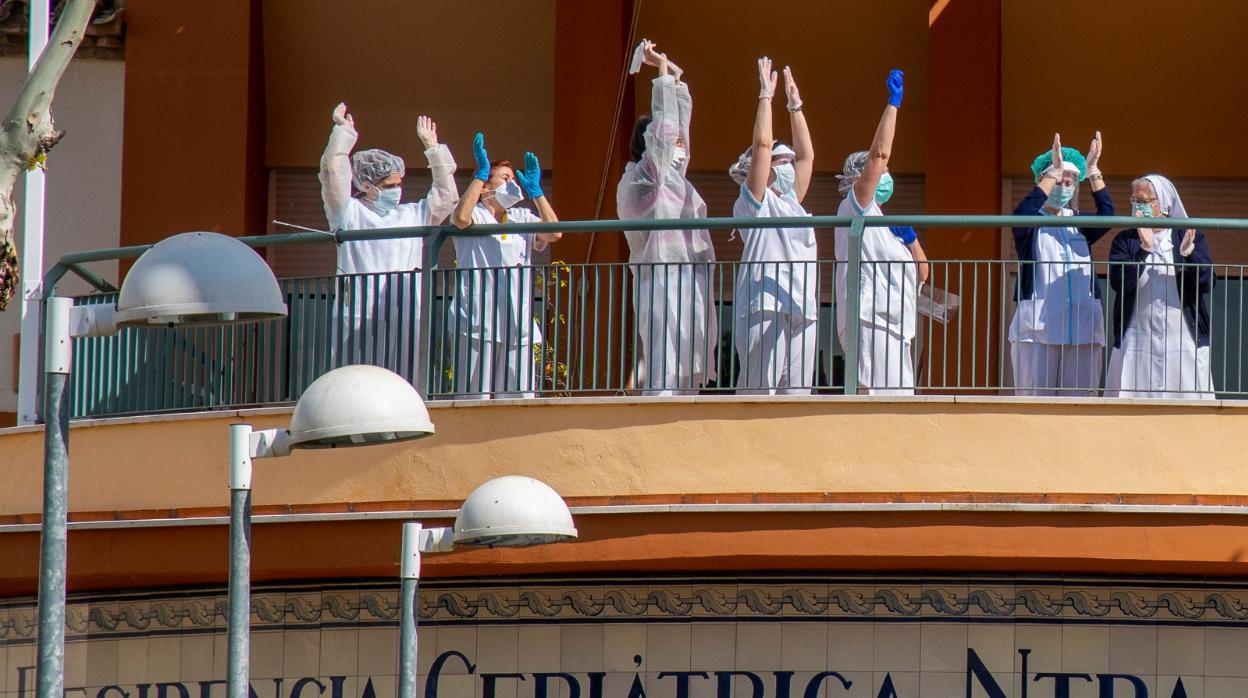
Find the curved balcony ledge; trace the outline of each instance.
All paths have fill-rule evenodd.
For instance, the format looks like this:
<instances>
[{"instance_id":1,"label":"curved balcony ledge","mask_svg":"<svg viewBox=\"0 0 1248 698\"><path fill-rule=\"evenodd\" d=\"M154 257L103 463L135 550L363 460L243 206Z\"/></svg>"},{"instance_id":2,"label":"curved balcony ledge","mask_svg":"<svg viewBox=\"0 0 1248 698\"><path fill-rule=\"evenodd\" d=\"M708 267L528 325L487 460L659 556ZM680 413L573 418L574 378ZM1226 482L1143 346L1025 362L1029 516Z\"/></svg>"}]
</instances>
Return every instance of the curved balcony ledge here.
<instances>
[{"instance_id":1,"label":"curved balcony ledge","mask_svg":"<svg viewBox=\"0 0 1248 698\"><path fill-rule=\"evenodd\" d=\"M906 398L701 396L665 398L623 397L433 402L430 406L438 435L422 441L361 449L296 452L291 458L257 461L254 491L258 514L265 508L377 508L378 503L404 502L406 509L444 509L488 478L515 472L536 476L583 504L762 503L861 503L966 501L973 494L996 504L1048 502L1237 505L1248 501L1248 475L1242 469L1242 454L1248 450L1248 406L1241 401L1213 402L942 396ZM259 428L284 426L291 408L264 409L83 420L72 426L71 512L207 511L226 505L227 424L245 419ZM22 517L39 511L42 438L38 426L0 430L0 476L9 484L0 495L0 513Z\"/></svg>"}]
</instances>

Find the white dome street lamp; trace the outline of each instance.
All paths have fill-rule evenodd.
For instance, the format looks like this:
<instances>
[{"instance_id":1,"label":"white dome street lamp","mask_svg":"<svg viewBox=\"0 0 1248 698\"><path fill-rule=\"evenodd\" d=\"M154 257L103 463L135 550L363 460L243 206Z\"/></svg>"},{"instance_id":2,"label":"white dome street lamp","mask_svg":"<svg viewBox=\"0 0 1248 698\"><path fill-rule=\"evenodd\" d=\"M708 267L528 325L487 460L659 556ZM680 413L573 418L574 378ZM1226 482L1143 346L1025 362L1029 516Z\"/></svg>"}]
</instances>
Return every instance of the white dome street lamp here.
<instances>
[{"instance_id":1,"label":"white dome street lamp","mask_svg":"<svg viewBox=\"0 0 1248 698\"><path fill-rule=\"evenodd\" d=\"M263 259L247 245L231 237L214 233L184 233L160 241L141 255L122 284L117 305L73 306L72 299L54 296L54 282L44 290L43 420L45 425L44 484L39 567L37 690L38 698L63 698L67 528L67 491L69 419L65 394L72 363L72 337L115 334L119 325L156 325L223 324L283 317L288 314L277 281Z\"/></svg>"},{"instance_id":2,"label":"white dome street lamp","mask_svg":"<svg viewBox=\"0 0 1248 698\"><path fill-rule=\"evenodd\" d=\"M416 698L416 671L418 610L417 599L422 553L450 552L455 546L480 547L524 547L573 540L578 536L569 509L558 493L546 484L533 478L518 476L504 476L486 482L473 491L463 503L452 527L424 529L420 523L404 523L401 559L400 624L400 656L398 698Z\"/></svg>"},{"instance_id":3,"label":"white dome street lamp","mask_svg":"<svg viewBox=\"0 0 1248 698\"><path fill-rule=\"evenodd\" d=\"M413 386L400 376L386 369L369 365L351 365L338 368L319 377L304 391L293 411L289 429L254 430L249 424L235 424L230 426L230 566L228 587L227 698L249 698L250 548L252 460L259 458L289 456L293 448L332 448L397 442L431 436L435 430L422 399Z\"/></svg>"}]
</instances>

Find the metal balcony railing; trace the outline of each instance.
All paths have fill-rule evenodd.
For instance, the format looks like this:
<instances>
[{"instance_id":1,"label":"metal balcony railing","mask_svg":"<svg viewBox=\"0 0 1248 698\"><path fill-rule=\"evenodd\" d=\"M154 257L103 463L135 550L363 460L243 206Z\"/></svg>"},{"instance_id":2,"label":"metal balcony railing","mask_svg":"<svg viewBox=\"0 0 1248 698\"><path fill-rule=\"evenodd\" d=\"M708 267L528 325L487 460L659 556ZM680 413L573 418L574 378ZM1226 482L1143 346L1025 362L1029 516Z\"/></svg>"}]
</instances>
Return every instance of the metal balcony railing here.
<instances>
[{"instance_id":1,"label":"metal balcony railing","mask_svg":"<svg viewBox=\"0 0 1248 698\"><path fill-rule=\"evenodd\" d=\"M426 236L424 271L282 280L290 313L280 320L211 328L128 328L113 336L75 339L70 416L81 417L291 404L316 377L342 364L380 364L408 378L431 400L526 396L734 394L1021 394L1200 398L1248 396L1243 348L1244 266L1086 262L1041 263L997 260L930 260L927 283L919 285L917 264L861 260L861 237L866 226L913 225L938 236L944 227L1039 227L1053 223L1044 216L888 216L668 221L595 221L473 227L465 232L443 227L339 232L339 241ZM666 264L565 264L483 269L437 268L437 251L450 235L695 228L787 227L850 228L850 259L797 262ZM1067 281L1072 293L1050 302L1068 304L1068 312L1052 315L1016 299L1018 277L1038 274ZM1072 355L1023 356L1031 347L1010 341L1034 332L1041 316L1064 326L1039 328L1062 344L1091 346ZM51 278L91 261L138 256L144 247L68 255ZM1126 320L1133 308L1168 305L1206 309L1187 318ZM329 235L301 234L244 238L250 245L326 244ZM1246 229L1248 220L1194 219L1168 222L1175 227ZM1096 227L1134 225L1135 218L1063 218L1063 226ZM1127 278L1140 279L1134 303L1112 310ZM115 294L80 297L78 303L114 302ZM1198 281L1168 285L1168 274Z\"/></svg>"}]
</instances>

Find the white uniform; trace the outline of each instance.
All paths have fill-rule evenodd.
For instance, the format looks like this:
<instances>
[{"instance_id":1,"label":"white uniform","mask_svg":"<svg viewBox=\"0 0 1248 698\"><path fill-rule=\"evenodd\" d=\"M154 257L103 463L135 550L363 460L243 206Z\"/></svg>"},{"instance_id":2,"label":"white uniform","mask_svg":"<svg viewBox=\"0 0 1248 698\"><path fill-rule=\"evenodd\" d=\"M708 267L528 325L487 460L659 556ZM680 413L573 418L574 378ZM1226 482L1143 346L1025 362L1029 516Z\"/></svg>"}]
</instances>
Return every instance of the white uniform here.
<instances>
[{"instance_id":1,"label":"white uniform","mask_svg":"<svg viewBox=\"0 0 1248 698\"><path fill-rule=\"evenodd\" d=\"M1020 301L1009 328L1016 394L1024 396L1087 396L1099 388L1104 343L1104 319L1101 302L1094 294L1095 275L1087 239L1074 227L1047 227L1038 229L1035 236L1034 291L1033 298ZM1065 207L1058 215L1073 216L1074 212Z\"/></svg>"},{"instance_id":2,"label":"white uniform","mask_svg":"<svg viewBox=\"0 0 1248 698\"><path fill-rule=\"evenodd\" d=\"M1154 247L1145 260L1136 287L1135 303L1130 322L1123 333L1119 348L1112 349L1106 379L1106 397L1125 397L1184 399L1213 399L1209 346L1199 347L1184 318L1174 259L1175 253L1170 230L1159 230L1154 237Z\"/></svg>"},{"instance_id":3,"label":"white uniform","mask_svg":"<svg viewBox=\"0 0 1248 698\"><path fill-rule=\"evenodd\" d=\"M335 327L331 345L335 364L369 363L387 368L413 380L416 341L419 335L420 299L423 241L419 238L345 242L337 247L337 274L348 278L339 279L339 301L335 306ZM457 166L445 144L425 151L434 182L429 194L419 202L402 204L383 215L351 195L351 166L348 158L358 136L354 128L335 124L320 164L319 176L325 213L332 231L437 225L451 213L459 197L453 174Z\"/></svg>"},{"instance_id":4,"label":"white uniform","mask_svg":"<svg viewBox=\"0 0 1248 698\"><path fill-rule=\"evenodd\" d=\"M819 308L817 299L818 275L816 242L813 227L798 228L762 228L741 230L744 246L734 288L734 329L736 349L740 364L737 382L738 394L810 394L816 362L816 324ZM791 192L781 197L767 187L761 203L755 201L749 190L743 187L733 209L734 216L766 218L810 216Z\"/></svg>"},{"instance_id":5,"label":"white uniform","mask_svg":"<svg viewBox=\"0 0 1248 698\"><path fill-rule=\"evenodd\" d=\"M491 397L530 397L534 396L533 371L535 362L534 345L542 342L534 315L532 257L535 234L513 234L483 236L464 235L454 237L457 262L457 294L448 316L449 329L456 337L454 372L455 391L464 399L487 399ZM507 210L503 220L497 220L485 205L478 203L472 210L472 224L521 223L540 222L540 218L527 208L515 207Z\"/></svg>"},{"instance_id":6,"label":"white uniform","mask_svg":"<svg viewBox=\"0 0 1248 698\"><path fill-rule=\"evenodd\" d=\"M858 358L858 386L873 395L914 395L914 372L913 342L916 332L917 295L919 290L917 265L909 248L886 227L872 226L863 229L861 256ZM846 342L848 269L850 229L838 226L835 231L837 322L838 336L843 348ZM884 215L874 198L865 209L860 207L851 189L838 207L838 216Z\"/></svg>"},{"instance_id":7,"label":"white uniform","mask_svg":"<svg viewBox=\"0 0 1248 698\"><path fill-rule=\"evenodd\" d=\"M648 396L691 392L717 375L712 352L719 338L709 275L715 256L708 230L696 230L624 231L630 248L630 267L634 281L633 303L641 346L637 352L637 384ZM691 100L687 86L669 75L653 80L652 119L645 133L646 149L640 161L627 163L617 189L617 210L621 219L706 218L706 204L686 176L688 159L673 167L673 150L680 136L688 150Z\"/></svg>"}]
</instances>

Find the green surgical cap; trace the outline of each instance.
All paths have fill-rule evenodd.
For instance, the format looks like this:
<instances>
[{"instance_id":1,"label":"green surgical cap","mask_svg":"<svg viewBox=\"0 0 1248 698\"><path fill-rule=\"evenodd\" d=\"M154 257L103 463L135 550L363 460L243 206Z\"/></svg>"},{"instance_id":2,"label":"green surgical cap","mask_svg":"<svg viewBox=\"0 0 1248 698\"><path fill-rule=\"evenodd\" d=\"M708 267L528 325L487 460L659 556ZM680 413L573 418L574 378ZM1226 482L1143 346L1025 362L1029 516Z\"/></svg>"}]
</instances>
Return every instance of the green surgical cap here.
<instances>
[{"instance_id":1,"label":"green surgical cap","mask_svg":"<svg viewBox=\"0 0 1248 698\"><path fill-rule=\"evenodd\" d=\"M1086 159L1080 152L1073 148L1063 146L1062 151L1063 160L1076 166L1080 173L1080 181L1086 180L1087 174ZM1039 181L1041 174L1052 165L1052 152L1050 148L1036 158L1031 166L1035 181Z\"/></svg>"}]
</instances>

